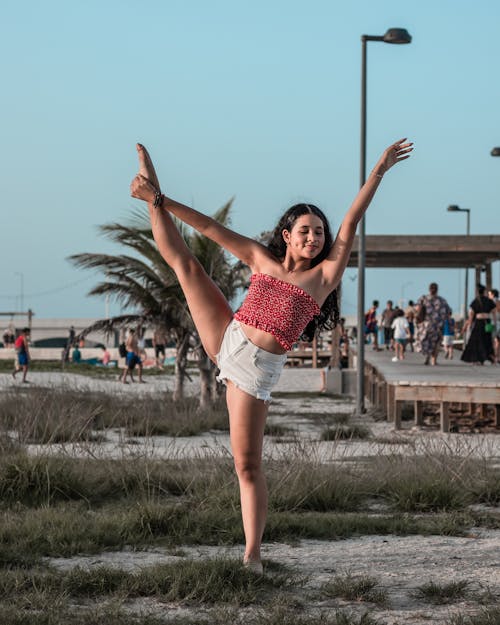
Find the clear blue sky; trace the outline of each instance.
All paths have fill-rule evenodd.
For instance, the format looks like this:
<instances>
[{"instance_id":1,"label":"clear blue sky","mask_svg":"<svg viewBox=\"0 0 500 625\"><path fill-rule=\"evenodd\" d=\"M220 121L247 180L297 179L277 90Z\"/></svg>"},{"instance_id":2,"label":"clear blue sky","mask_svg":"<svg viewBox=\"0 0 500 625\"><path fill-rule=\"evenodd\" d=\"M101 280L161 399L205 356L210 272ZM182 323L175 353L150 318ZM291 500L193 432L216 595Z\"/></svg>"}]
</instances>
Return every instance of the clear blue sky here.
<instances>
[{"instance_id":1,"label":"clear blue sky","mask_svg":"<svg viewBox=\"0 0 500 625\"><path fill-rule=\"evenodd\" d=\"M98 277L70 265L65 259L72 253L117 251L96 233L97 224L125 219L137 202L129 197L129 183L136 171L135 141L140 141L151 149L165 192L210 214L234 195L233 228L251 236L271 228L288 205L303 200L318 204L328 213L335 230L358 189L359 166L361 33L381 35L390 27L406 27L413 37L411 46L368 43L368 166L373 165L384 146L404 135L416 142L414 156L388 174L368 212L367 233L465 233L465 215L445 212L451 203L472 208L472 233L500 233L500 160L489 156L490 148L500 144L500 98L498 26L500 22L500 3L496 0L423 0L417 2L359 0L253 1L92 0L4 2L0 24L0 50L2 57L1 137L2 223L0 311L19 307L21 278L24 282L24 304L41 317L104 316L104 301L85 296ZM454 309L462 302L463 271L368 270L366 300L418 297L435 278ZM353 314L356 303L355 270L346 271L343 314ZM497 265L493 276L498 287L500 275Z\"/></svg>"}]
</instances>

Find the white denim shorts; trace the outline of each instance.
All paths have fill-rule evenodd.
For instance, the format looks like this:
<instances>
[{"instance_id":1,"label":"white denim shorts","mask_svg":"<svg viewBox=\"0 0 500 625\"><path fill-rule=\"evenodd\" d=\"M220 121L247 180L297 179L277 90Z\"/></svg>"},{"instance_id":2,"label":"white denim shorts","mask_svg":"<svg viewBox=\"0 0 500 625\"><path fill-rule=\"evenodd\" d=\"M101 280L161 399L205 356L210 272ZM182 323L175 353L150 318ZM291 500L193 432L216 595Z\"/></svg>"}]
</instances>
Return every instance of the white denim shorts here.
<instances>
[{"instance_id":1,"label":"white denim shorts","mask_svg":"<svg viewBox=\"0 0 500 625\"><path fill-rule=\"evenodd\" d=\"M244 333L238 321L233 319L227 327L221 345L220 351L216 356L216 361L220 371L216 379L225 383L228 379L237 387L260 400L269 401L271 397L271 391L278 381L286 360L286 354L275 354L262 349L251 342Z\"/></svg>"}]
</instances>

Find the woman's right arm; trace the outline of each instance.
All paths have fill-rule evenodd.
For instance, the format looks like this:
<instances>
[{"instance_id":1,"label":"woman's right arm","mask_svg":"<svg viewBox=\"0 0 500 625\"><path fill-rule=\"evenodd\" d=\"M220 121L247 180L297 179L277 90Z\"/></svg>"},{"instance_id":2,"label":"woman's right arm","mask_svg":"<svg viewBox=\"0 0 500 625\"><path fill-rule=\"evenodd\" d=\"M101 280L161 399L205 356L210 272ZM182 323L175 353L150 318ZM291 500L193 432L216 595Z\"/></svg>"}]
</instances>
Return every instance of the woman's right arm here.
<instances>
[{"instance_id":1,"label":"woman's right arm","mask_svg":"<svg viewBox=\"0 0 500 625\"><path fill-rule=\"evenodd\" d=\"M139 174L133 180L131 186L131 196L148 202L152 221L162 210L166 210L182 221L196 230L201 234L209 238L224 248L248 266L254 268L260 264L258 259L269 258L270 253L263 245L252 239L239 234L221 224L212 218L196 210L163 195L161 208L154 208L153 203L155 199L155 189L145 177Z\"/></svg>"}]
</instances>

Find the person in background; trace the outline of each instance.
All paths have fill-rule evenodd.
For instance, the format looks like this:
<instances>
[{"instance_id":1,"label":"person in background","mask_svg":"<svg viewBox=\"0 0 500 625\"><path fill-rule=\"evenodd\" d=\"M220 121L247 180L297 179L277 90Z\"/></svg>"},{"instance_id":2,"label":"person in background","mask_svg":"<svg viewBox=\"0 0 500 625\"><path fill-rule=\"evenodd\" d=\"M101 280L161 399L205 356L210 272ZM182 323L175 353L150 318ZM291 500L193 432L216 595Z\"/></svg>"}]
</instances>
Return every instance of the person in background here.
<instances>
[{"instance_id":1,"label":"person in background","mask_svg":"<svg viewBox=\"0 0 500 625\"><path fill-rule=\"evenodd\" d=\"M17 357L17 362L14 370L12 374L13 378L15 379L18 372L22 370L23 372L23 376L22 383L28 383L27 376L30 360L29 346L30 330L29 328L24 328L21 335L15 340L15 346Z\"/></svg>"},{"instance_id":2,"label":"person in background","mask_svg":"<svg viewBox=\"0 0 500 625\"><path fill-rule=\"evenodd\" d=\"M398 308L395 315L392 325L393 336L395 352L395 355L392 359L393 363L404 359L404 353L407 340L409 336L409 324L406 318L403 310Z\"/></svg>"},{"instance_id":3,"label":"person in background","mask_svg":"<svg viewBox=\"0 0 500 625\"><path fill-rule=\"evenodd\" d=\"M349 364L349 338L348 333L345 326L345 318L340 318L340 324L341 334L339 343L340 349L340 368L343 369L348 368Z\"/></svg>"},{"instance_id":4,"label":"person in background","mask_svg":"<svg viewBox=\"0 0 500 625\"><path fill-rule=\"evenodd\" d=\"M447 317L445 320L443 328L443 345L445 352L445 359L453 359L454 342L455 332L455 321L452 315L452 310L450 309Z\"/></svg>"},{"instance_id":5,"label":"person in background","mask_svg":"<svg viewBox=\"0 0 500 625\"><path fill-rule=\"evenodd\" d=\"M381 351L378 345L378 332L377 315L377 311L379 304L378 300L374 300L370 309L366 312L365 317L365 334L367 339L371 338L372 346L373 350L377 351Z\"/></svg>"},{"instance_id":6,"label":"person in background","mask_svg":"<svg viewBox=\"0 0 500 625\"><path fill-rule=\"evenodd\" d=\"M3 347L7 349L13 348L15 343L15 331L12 325L10 324L5 330L3 334Z\"/></svg>"},{"instance_id":7,"label":"person in background","mask_svg":"<svg viewBox=\"0 0 500 625\"><path fill-rule=\"evenodd\" d=\"M451 309L445 299L438 295L438 284L433 282L429 286L429 294L421 296L418 301L416 307L416 320L417 324L416 341L417 351L420 351L425 357L424 365L437 365L437 356L440 346L444 323Z\"/></svg>"},{"instance_id":8,"label":"person in background","mask_svg":"<svg viewBox=\"0 0 500 625\"><path fill-rule=\"evenodd\" d=\"M495 313L496 309L495 303L485 295L485 287L480 284L476 285L477 297L472 301L470 305L468 318L464 325L463 332L470 328L470 334L461 356L461 360L468 362L482 365L486 361L495 362L493 343L492 336L494 332L494 325L492 322L492 318Z\"/></svg>"},{"instance_id":9,"label":"person in background","mask_svg":"<svg viewBox=\"0 0 500 625\"><path fill-rule=\"evenodd\" d=\"M495 311L494 319L495 331L493 335L493 342L495 362L498 364L500 360L500 310L499 291L496 289L490 289L488 292L488 297L494 302L495 306Z\"/></svg>"},{"instance_id":10,"label":"person in background","mask_svg":"<svg viewBox=\"0 0 500 625\"><path fill-rule=\"evenodd\" d=\"M110 353L107 348L106 346L100 346L103 351L101 359L100 359L103 366L108 366L110 362L111 356L110 358Z\"/></svg>"},{"instance_id":11,"label":"person in background","mask_svg":"<svg viewBox=\"0 0 500 625\"><path fill-rule=\"evenodd\" d=\"M131 381L134 382L133 373L135 366L138 366L139 382L144 383L142 376L142 361L139 354L138 340L134 329L130 329L126 342L126 349L127 353L126 358L126 363L121 380L123 384L127 384L127 376L130 375Z\"/></svg>"},{"instance_id":12,"label":"person in background","mask_svg":"<svg viewBox=\"0 0 500 625\"><path fill-rule=\"evenodd\" d=\"M153 338L153 344L155 355L156 365L159 369L163 369L163 364L165 360L165 348L167 340L166 332L161 328L157 327L154 331Z\"/></svg>"},{"instance_id":13,"label":"person in background","mask_svg":"<svg viewBox=\"0 0 500 625\"><path fill-rule=\"evenodd\" d=\"M409 329L409 335L407 343L411 352L414 352L415 328L415 304L413 300L409 300L407 308L405 310L405 316L408 321Z\"/></svg>"},{"instance_id":14,"label":"person in background","mask_svg":"<svg viewBox=\"0 0 500 625\"><path fill-rule=\"evenodd\" d=\"M78 344L75 344L72 354L72 362L75 364L80 364L81 362L81 353Z\"/></svg>"},{"instance_id":15,"label":"person in background","mask_svg":"<svg viewBox=\"0 0 500 625\"><path fill-rule=\"evenodd\" d=\"M393 302L389 299L386 304L386 307L382 313L381 319L381 323L383 327L384 335L384 342L386 351L394 348L393 341L393 336L392 323L394 319L395 313L393 306Z\"/></svg>"}]
</instances>

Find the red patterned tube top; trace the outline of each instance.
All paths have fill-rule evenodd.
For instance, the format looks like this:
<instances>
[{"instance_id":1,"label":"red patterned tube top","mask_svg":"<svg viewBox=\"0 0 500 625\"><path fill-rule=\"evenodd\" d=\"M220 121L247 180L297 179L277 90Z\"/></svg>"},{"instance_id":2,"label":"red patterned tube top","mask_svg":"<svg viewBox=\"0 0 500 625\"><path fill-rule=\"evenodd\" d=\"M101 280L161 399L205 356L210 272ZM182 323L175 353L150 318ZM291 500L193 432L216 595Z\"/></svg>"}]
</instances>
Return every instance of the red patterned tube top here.
<instances>
[{"instance_id":1,"label":"red patterned tube top","mask_svg":"<svg viewBox=\"0 0 500 625\"><path fill-rule=\"evenodd\" d=\"M298 339L309 322L320 313L320 308L312 296L301 288L297 286L266 274L252 274L247 295L239 310L235 314L235 319L243 323L272 334L283 348L289 351Z\"/></svg>"}]
</instances>

